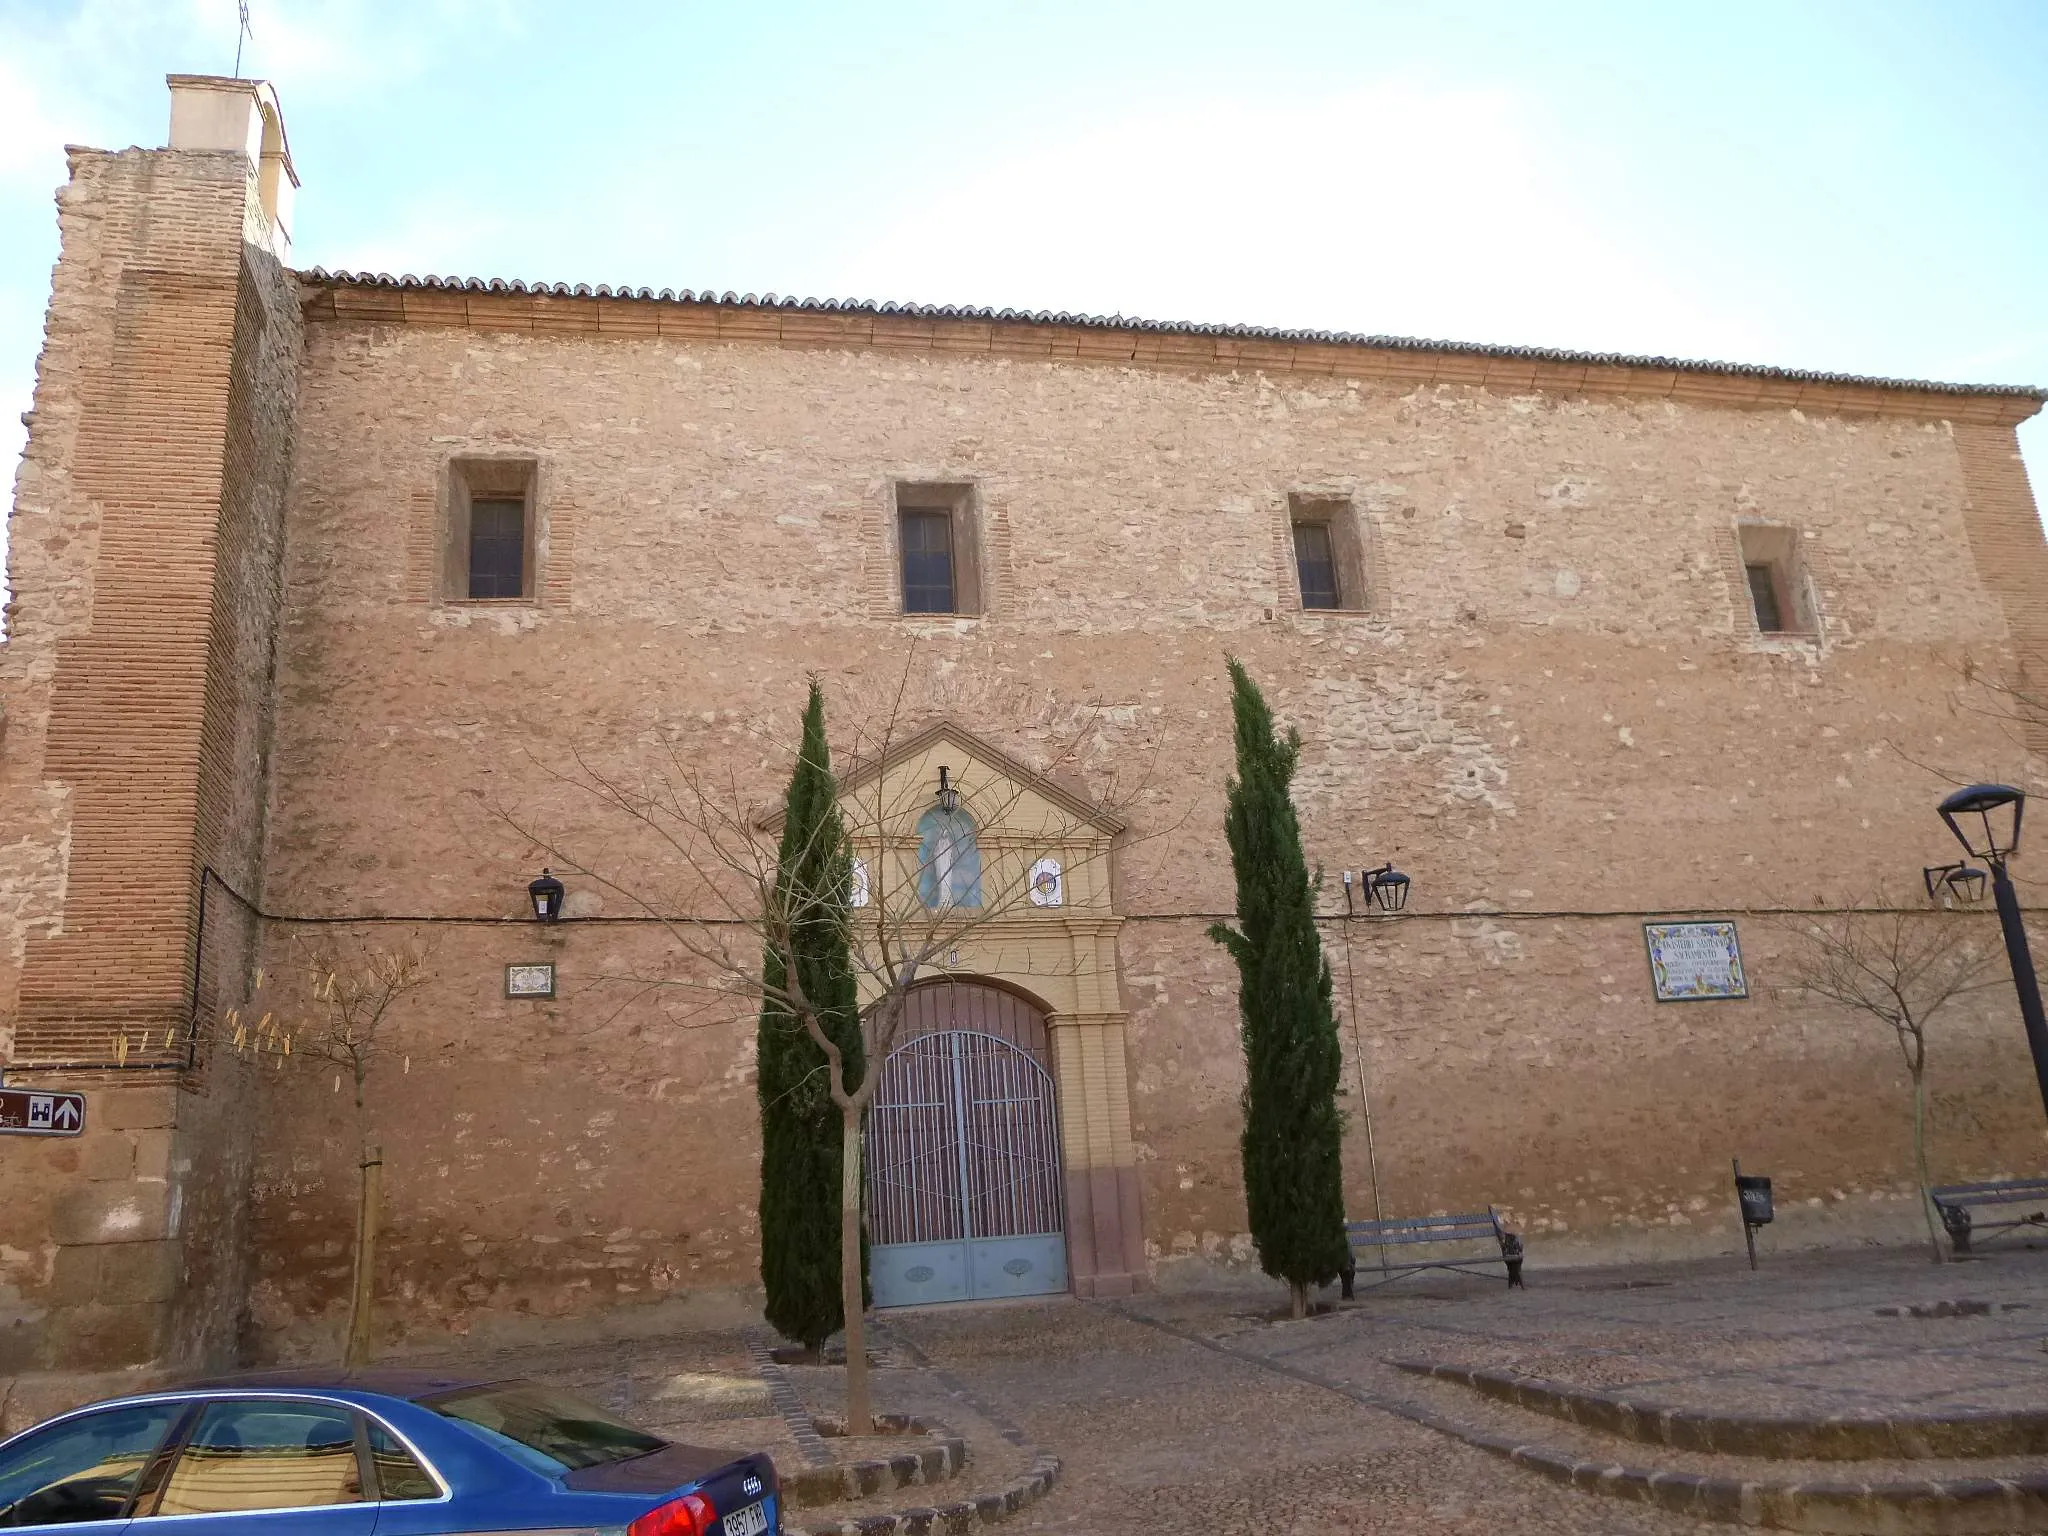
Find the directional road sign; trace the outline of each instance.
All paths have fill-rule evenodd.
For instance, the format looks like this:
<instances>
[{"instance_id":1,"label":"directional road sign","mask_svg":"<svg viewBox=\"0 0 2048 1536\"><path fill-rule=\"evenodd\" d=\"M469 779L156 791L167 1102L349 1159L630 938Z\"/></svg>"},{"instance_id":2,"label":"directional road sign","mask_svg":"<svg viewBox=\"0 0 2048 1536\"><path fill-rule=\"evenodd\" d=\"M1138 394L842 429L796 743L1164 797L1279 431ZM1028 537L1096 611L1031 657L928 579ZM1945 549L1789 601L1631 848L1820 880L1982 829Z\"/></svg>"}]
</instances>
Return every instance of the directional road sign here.
<instances>
[{"instance_id":1,"label":"directional road sign","mask_svg":"<svg viewBox=\"0 0 2048 1536\"><path fill-rule=\"evenodd\" d=\"M81 1133L84 1125L86 1104L83 1094L68 1092L47 1092L16 1088L0 1089L0 1134L75 1136Z\"/></svg>"}]
</instances>

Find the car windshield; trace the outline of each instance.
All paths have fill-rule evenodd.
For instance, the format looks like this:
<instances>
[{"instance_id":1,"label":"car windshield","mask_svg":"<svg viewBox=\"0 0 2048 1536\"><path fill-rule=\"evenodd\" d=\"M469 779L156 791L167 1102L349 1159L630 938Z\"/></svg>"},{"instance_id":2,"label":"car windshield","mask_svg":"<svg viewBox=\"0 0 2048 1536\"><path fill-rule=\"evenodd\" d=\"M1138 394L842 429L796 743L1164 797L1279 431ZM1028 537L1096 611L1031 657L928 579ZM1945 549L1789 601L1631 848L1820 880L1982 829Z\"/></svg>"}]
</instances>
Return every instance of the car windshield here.
<instances>
[{"instance_id":1,"label":"car windshield","mask_svg":"<svg viewBox=\"0 0 2048 1536\"><path fill-rule=\"evenodd\" d=\"M519 1458L547 1474L577 1470L645 1455L663 1448L667 1442L621 1422L604 1411L569 1394L528 1382L512 1382L458 1390L423 1399L421 1405L485 1433L485 1437L529 1454Z\"/></svg>"}]
</instances>

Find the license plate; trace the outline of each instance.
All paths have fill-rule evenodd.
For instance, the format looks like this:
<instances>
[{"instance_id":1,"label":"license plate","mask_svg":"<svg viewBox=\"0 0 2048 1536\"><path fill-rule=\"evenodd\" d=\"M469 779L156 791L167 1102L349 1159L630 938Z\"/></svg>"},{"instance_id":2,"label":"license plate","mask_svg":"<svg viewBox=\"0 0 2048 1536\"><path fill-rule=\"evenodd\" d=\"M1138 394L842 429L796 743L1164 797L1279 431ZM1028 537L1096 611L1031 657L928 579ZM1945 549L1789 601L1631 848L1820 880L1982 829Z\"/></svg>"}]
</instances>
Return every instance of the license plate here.
<instances>
[{"instance_id":1,"label":"license plate","mask_svg":"<svg viewBox=\"0 0 2048 1536\"><path fill-rule=\"evenodd\" d=\"M722 1523L723 1536L758 1536L769 1529L768 1504L764 1501L743 1507L725 1516Z\"/></svg>"}]
</instances>

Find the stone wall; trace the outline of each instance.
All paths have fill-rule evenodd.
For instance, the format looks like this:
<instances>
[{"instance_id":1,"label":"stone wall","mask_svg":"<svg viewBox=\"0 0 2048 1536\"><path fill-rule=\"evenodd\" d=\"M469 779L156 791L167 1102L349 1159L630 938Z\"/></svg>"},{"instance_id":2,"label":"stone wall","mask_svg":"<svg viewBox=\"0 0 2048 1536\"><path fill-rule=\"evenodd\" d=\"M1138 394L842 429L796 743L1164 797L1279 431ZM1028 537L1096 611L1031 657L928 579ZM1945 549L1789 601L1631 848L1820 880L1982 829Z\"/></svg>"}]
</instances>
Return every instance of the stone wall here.
<instances>
[{"instance_id":1,"label":"stone wall","mask_svg":"<svg viewBox=\"0 0 2048 1536\"><path fill-rule=\"evenodd\" d=\"M1367 919L1325 925L1345 1053L1347 1205L1354 1215L1374 1215L1373 1162L1387 1216L1496 1207L1529 1241L1533 1264L1695 1256L1739 1249L1729 1160L1775 1177L1780 1216L1770 1240L1781 1245L1925 1239L1914 1198L1909 1077L1884 1024L1784 994L1796 958L1793 934L1770 919L1739 919L1753 995L1747 1002L1650 1003L1640 918L1608 919ZM1234 1161L1216 1155L1238 1129L1234 1020L1203 1013L1204 1028L1189 1038L1190 996L1234 1000L1234 974L1194 923L1127 928L1126 961L1131 968L1137 1133L1149 1152L1146 1187L1155 1258L1245 1259L1249 1252ZM1938 1015L1930 1049L1931 1159L1937 1180L2024 1175L2039 1164L2042 1107L2009 988L1998 987ZM1999 945L1994 917L1964 918L1978 944ZM1357 966L1355 1015L1346 958Z\"/></svg>"},{"instance_id":2,"label":"stone wall","mask_svg":"<svg viewBox=\"0 0 2048 1536\"><path fill-rule=\"evenodd\" d=\"M1941 396L1882 397L1888 415L1268 372L949 355L943 325L892 351L547 332L534 308L517 331L461 322L311 324L293 486L266 900L290 915L508 919L543 857L534 833L684 912L705 893L559 779L578 755L628 779L675 757L775 796L809 671L823 675L840 738L906 690L909 723L951 717L1029 763L1078 736L1074 784L1132 824L1116 869L1135 1114L1152 1252L1229 1252L1244 1223L1236 1175L1234 978L1200 928L1233 901L1220 817L1229 746L1224 653L1241 655L1306 741L1298 794L1311 861L1333 870L1396 859L1416 880L1409 918L1353 925L1359 1019L1389 1213L1494 1200L1545 1242L1587 1255L1691 1252L1726 1201L1728 1155L1780 1174L1786 1200L1880 1214L1839 1229L1897 1234L1905 1127L1895 1047L1880 1032L1794 1003L1770 922L1744 917L1754 994L1743 1004L1653 1004L1638 924L1647 915L1908 898L1943 847L1936 769L2040 785L2042 766L1967 702L1966 668L2010 668L2023 633L2004 605L2046 560L2024 499L1973 490L2011 447L2010 426L1950 426ZM502 968L524 931L449 926L434 1000L406 1012L418 1172L395 1177L388 1260L396 1326L651 1293L657 1263L684 1289L752 1281L750 1021L674 1017L660 1000L605 989L674 961L617 927L569 924L558 932L566 997L549 1009L501 1001ZM2043 1153L2010 1006L1987 994L1937 1049L1940 1177L2034 1167ZM257 1184L268 1323L335 1305L337 1178L314 1120L288 1107L266 1121ZM526 455L538 464L541 565L534 603L436 602L450 459ZM992 611L977 620L906 620L890 612L889 487L914 480L977 487ZM1372 533L1377 611L1318 617L1290 602L1287 496L1349 497ZM1801 530L1822 614L1817 641L1756 635L1734 546L1745 518ZM586 916L622 913L589 880L572 886Z\"/></svg>"},{"instance_id":3,"label":"stone wall","mask_svg":"<svg viewBox=\"0 0 2048 1536\"><path fill-rule=\"evenodd\" d=\"M462 1328L480 1312L548 1318L744 1285L753 1277L759 1139L752 1081L753 1019L744 1009L636 1003L636 975L677 974L675 957L637 926L582 922L543 931L533 924L356 928L274 926L263 1008L302 1028L323 1017L298 967L360 965L380 951L414 947L427 956L428 986L408 999L373 1068L366 1105L366 1139L383 1150L385 1325ZM332 1069L270 1058L254 1075L263 1153L254 1186L253 1320L268 1333L295 1333L294 1346L325 1349L339 1339L348 1306L358 1143L350 1082ZM505 999L505 965L553 959L565 983L557 1001Z\"/></svg>"}]
</instances>

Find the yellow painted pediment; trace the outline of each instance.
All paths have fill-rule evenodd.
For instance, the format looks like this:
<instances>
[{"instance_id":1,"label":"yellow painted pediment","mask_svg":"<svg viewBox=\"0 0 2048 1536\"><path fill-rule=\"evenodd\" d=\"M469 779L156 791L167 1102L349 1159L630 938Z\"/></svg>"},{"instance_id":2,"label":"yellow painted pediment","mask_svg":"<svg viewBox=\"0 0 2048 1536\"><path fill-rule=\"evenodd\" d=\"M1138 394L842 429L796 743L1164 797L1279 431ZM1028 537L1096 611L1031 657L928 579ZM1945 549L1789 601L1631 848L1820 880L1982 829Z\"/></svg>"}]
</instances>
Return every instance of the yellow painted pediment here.
<instances>
[{"instance_id":1,"label":"yellow painted pediment","mask_svg":"<svg viewBox=\"0 0 2048 1536\"><path fill-rule=\"evenodd\" d=\"M1053 836L1063 840L1108 843L1125 827L1113 814L953 721L941 721L887 748L875 761L853 765L841 781L840 800L851 831L866 837L906 835L935 801L941 767L946 769L963 807L987 835L1004 839Z\"/></svg>"},{"instance_id":2,"label":"yellow painted pediment","mask_svg":"<svg viewBox=\"0 0 2048 1536\"><path fill-rule=\"evenodd\" d=\"M936 808L942 767L972 830L973 850L980 866L977 912L960 911L955 917L999 924L1110 910L1110 849L1125 826L1114 814L954 722L942 721L890 745L869 761L851 763L839 789L840 811L861 870L862 894L894 910L925 905L932 891L923 871L930 862L927 818ZM781 811L762 823L770 832L780 830Z\"/></svg>"}]
</instances>

